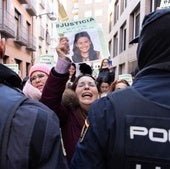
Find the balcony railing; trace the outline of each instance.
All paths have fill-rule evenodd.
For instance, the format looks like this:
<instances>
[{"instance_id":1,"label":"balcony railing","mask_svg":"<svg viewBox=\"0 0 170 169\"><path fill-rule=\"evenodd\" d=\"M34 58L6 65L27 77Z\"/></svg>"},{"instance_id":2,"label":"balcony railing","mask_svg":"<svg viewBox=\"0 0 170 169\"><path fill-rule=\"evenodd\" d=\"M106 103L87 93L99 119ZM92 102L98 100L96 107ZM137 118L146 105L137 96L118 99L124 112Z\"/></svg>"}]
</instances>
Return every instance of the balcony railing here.
<instances>
[{"instance_id":1,"label":"balcony railing","mask_svg":"<svg viewBox=\"0 0 170 169\"><path fill-rule=\"evenodd\" d=\"M29 37L28 41L27 46L26 45L27 50L34 51L36 51L36 39L33 35L29 35Z\"/></svg>"},{"instance_id":2,"label":"balcony railing","mask_svg":"<svg viewBox=\"0 0 170 169\"><path fill-rule=\"evenodd\" d=\"M15 36L14 27L15 29L14 18L8 11L2 10L0 7L0 16L1 14L0 21L0 33L4 34L9 38L14 38Z\"/></svg>"},{"instance_id":3,"label":"balcony railing","mask_svg":"<svg viewBox=\"0 0 170 169\"><path fill-rule=\"evenodd\" d=\"M26 6L26 11L32 16L36 16L36 11L34 7L35 0L34 1L33 3L33 0L28 0L28 4Z\"/></svg>"},{"instance_id":4,"label":"balcony railing","mask_svg":"<svg viewBox=\"0 0 170 169\"><path fill-rule=\"evenodd\" d=\"M21 26L17 28L19 29L17 29L15 38L14 42L17 43L22 46L26 46L28 42L28 37L27 39L28 35L27 37L27 32L24 26L23 25L19 25Z\"/></svg>"}]
</instances>

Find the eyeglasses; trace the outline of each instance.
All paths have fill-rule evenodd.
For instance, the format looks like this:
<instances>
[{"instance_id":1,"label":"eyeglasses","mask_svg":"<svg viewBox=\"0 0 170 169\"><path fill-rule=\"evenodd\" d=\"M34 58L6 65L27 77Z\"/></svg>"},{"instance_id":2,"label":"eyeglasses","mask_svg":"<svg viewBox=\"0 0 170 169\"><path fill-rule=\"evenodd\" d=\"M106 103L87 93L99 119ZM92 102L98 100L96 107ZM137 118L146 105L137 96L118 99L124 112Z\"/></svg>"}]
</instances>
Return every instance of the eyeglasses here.
<instances>
[{"instance_id":1,"label":"eyeglasses","mask_svg":"<svg viewBox=\"0 0 170 169\"><path fill-rule=\"evenodd\" d=\"M30 80L32 83L36 81L37 77L38 79L42 79L47 75L43 74L37 74L37 76L34 76L30 78Z\"/></svg>"}]
</instances>

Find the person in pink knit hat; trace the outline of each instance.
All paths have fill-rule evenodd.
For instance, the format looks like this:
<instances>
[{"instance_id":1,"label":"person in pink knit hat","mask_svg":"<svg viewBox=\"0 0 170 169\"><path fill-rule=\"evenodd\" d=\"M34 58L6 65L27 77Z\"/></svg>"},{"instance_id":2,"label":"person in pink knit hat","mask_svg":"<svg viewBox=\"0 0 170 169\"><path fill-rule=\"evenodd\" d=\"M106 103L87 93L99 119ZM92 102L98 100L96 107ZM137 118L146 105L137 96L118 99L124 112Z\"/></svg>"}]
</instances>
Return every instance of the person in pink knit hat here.
<instances>
[{"instance_id":1,"label":"person in pink knit hat","mask_svg":"<svg viewBox=\"0 0 170 169\"><path fill-rule=\"evenodd\" d=\"M29 74L29 78L25 85L23 89L23 93L28 97L33 99L38 100L41 98L42 92L47 79L50 72L50 67L48 65L40 63L38 63L34 65L30 68Z\"/></svg>"}]
</instances>

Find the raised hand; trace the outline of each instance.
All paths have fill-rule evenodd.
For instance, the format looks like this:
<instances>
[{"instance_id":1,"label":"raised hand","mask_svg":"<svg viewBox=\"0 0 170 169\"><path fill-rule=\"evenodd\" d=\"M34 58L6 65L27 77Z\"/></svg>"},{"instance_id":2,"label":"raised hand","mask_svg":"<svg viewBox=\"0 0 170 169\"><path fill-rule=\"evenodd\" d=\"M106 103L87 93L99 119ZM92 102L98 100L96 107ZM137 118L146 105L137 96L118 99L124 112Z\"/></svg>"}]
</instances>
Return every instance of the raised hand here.
<instances>
[{"instance_id":1,"label":"raised hand","mask_svg":"<svg viewBox=\"0 0 170 169\"><path fill-rule=\"evenodd\" d=\"M59 41L59 44L56 48L56 50L58 54L58 56L64 59L68 56L65 55L69 54L70 50L69 43L69 41L67 37L61 37Z\"/></svg>"},{"instance_id":2,"label":"raised hand","mask_svg":"<svg viewBox=\"0 0 170 169\"><path fill-rule=\"evenodd\" d=\"M6 43L5 38L2 38L0 41L0 59L3 59L5 52L5 47Z\"/></svg>"}]
</instances>

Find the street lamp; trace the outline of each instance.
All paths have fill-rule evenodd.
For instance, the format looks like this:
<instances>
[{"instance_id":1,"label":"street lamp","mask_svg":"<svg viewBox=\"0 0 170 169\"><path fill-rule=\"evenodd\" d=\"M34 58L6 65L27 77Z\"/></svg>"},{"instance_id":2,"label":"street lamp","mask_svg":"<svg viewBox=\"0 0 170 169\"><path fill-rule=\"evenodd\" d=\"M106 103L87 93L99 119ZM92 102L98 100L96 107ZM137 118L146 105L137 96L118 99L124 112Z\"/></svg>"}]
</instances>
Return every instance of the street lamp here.
<instances>
[{"instance_id":1,"label":"street lamp","mask_svg":"<svg viewBox=\"0 0 170 169\"><path fill-rule=\"evenodd\" d=\"M43 13L36 16L36 18L41 16L44 15L49 15L49 19L52 21L55 21L57 19L53 12L49 12L47 13Z\"/></svg>"}]
</instances>

